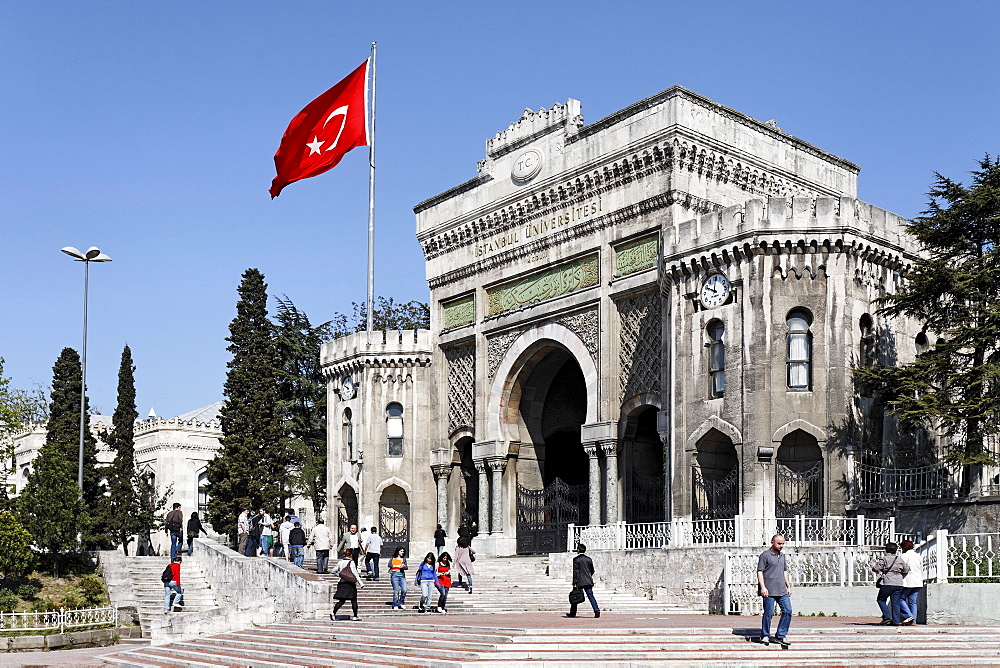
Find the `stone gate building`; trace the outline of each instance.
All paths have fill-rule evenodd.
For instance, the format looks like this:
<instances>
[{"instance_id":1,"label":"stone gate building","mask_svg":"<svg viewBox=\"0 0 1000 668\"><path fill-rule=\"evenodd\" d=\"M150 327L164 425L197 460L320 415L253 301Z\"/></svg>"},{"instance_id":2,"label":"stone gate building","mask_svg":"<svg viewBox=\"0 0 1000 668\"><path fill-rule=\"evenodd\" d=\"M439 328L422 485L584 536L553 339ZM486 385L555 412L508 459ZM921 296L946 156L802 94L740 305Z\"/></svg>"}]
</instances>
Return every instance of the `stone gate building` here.
<instances>
[{"instance_id":1,"label":"stone gate building","mask_svg":"<svg viewBox=\"0 0 1000 668\"><path fill-rule=\"evenodd\" d=\"M358 333L325 346L322 359L329 381L329 488L342 522L377 523L392 541L428 544L437 522L452 536L459 522L478 522L477 548L497 555L565 550L569 525L673 520L845 514L856 495L861 444L876 461L896 442L896 430L856 387L851 368L875 362L910 361L926 341L912 322L882 320L874 299L897 289L900 273L915 256L914 242L903 234L902 218L856 199L858 167L780 130L676 86L586 126L577 100L524 115L488 142L476 177L414 207L431 296L431 331Z\"/></svg>"}]
</instances>

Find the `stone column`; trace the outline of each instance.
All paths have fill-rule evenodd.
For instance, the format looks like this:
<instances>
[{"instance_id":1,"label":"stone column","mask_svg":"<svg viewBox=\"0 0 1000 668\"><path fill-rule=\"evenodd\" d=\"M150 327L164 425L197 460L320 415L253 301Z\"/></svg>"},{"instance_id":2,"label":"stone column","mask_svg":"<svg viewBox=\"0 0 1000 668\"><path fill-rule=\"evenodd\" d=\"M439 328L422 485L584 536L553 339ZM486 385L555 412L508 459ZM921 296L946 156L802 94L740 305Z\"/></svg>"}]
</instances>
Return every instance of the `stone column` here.
<instances>
[{"instance_id":1,"label":"stone column","mask_svg":"<svg viewBox=\"0 0 1000 668\"><path fill-rule=\"evenodd\" d=\"M607 524L611 524L619 521L618 506L619 491L618 468L618 449L616 441L605 441L600 444L600 448L605 458L605 515Z\"/></svg>"},{"instance_id":2,"label":"stone column","mask_svg":"<svg viewBox=\"0 0 1000 668\"><path fill-rule=\"evenodd\" d=\"M664 521L671 522L673 515L673 485L674 455L671 447L670 430L670 415L668 411L657 411L657 430L663 448L664 466Z\"/></svg>"},{"instance_id":3,"label":"stone column","mask_svg":"<svg viewBox=\"0 0 1000 668\"><path fill-rule=\"evenodd\" d=\"M451 465L434 465L432 469L435 477L437 497L437 522L445 528L448 524L448 483L451 472Z\"/></svg>"},{"instance_id":4,"label":"stone column","mask_svg":"<svg viewBox=\"0 0 1000 668\"><path fill-rule=\"evenodd\" d=\"M598 447L596 443L588 443L583 445L584 450L589 459L589 477L588 481L589 485L588 493L589 499L589 522L592 526L601 524L601 485L599 463L597 456Z\"/></svg>"},{"instance_id":5,"label":"stone column","mask_svg":"<svg viewBox=\"0 0 1000 668\"><path fill-rule=\"evenodd\" d=\"M478 529L481 534L488 534L490 529L489 515L490 505L489 481L487 475L487 466L484 460L475 460L474 465L477 471L479 483L478 488Z\"/></svg>"},{"instance_id":6,"label":"stone column","mask_svg":"<svg viewBox=\"0 0 1000 668\"><path fill-rule=\"evenodd\" d=\"M506 458L497 458L488 460L488 465L492 474L491 497L491 533L499 533L503 531L502 477L506 462Z\"/></svg>"}]
</instances>

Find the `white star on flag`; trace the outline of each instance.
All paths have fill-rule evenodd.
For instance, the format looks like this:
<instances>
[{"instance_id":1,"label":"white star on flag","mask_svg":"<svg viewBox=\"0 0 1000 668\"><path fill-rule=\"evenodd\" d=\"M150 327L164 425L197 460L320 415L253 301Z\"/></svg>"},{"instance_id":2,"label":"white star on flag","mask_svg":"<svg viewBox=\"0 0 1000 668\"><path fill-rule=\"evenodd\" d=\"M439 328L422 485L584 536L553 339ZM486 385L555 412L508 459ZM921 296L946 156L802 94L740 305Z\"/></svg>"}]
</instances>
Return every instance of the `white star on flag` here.
<instances>
[{"instance_id":1,"label":"white star on flag","mask_svg":"<svg viewBox=\"0 0 1000 668\"><path fill-rule=\"evenodd\" d=\"M314 136L313 142L305 143L310 149L309 155L318 154L320 153L320 149L325 142L326 141L319 141L318 136Z\"/></svg>"}]
</instances>

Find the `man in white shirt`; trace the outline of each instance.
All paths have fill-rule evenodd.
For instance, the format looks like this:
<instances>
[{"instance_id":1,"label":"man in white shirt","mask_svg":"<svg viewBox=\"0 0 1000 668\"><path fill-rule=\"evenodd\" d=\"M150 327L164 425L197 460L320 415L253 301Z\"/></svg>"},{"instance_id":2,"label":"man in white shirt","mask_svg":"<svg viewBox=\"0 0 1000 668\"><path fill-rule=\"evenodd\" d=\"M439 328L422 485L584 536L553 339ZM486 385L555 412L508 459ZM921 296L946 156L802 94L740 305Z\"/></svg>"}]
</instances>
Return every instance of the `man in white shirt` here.
<instances>
[{"instance_id":1,"label":"man in white shirt","mask_svg":"<svg viewBox=\"0 0 1000 668\"><path fill-rule=\"evenodd\" d=\"M285 520L279 527L279 532L286 559L292 562L291 553L288 542L290 531L294 528L294 524L291 521L290 516L286 515Z\"/></svg>"},{"instance_id":2,"label":"man in white shirt","mask_svg":"<svg viewBox=\"0 0 1000 668\"><path fill-rule=\"evenodd\" d=\"M248 540L250 527L249 514L249 508L244 508L242 513L238 517L237 525L238 533L238 553L241 555L245 554Z\"/></svg>"},{"instance_id":3,"label":"man in white shirt","mask_svg":"<svg viewBox=\"0 0 1000 668\"><path fill-rule=\"evenodd\" d=\"M377 527L372 526L365 548L365 563L366 571L374 575L370 578L377 581L379 578L379 560L383 542L377 531ZM373 569L371 566L372 562L374 565Z\"/></svg>"},{"instance_id":4,"label":"man in white shirt","mask_svg":"<svg viewBox=\"0 0 1000 668\"><path fill-rule=\"evenodd\" d=\"M316 525L312 532L308 545L315 547L316 569L317 573L328 573L329 554L331 547L331 534L322 517L318 517Z\"/></svg>"}]
</instances>

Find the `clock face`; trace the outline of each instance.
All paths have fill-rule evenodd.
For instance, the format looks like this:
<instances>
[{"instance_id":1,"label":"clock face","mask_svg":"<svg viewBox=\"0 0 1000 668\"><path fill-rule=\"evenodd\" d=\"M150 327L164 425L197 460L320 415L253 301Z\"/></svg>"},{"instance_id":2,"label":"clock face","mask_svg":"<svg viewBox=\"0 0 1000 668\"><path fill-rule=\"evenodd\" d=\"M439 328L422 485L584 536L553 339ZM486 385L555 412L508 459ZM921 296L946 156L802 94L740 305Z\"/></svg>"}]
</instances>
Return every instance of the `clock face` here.
<instances>
[{"instance_id":1,"label":"clock face","mask_svg":"<svg viewBox=\"0 0 1000 668\"><path fill-rule=\"evenodd\" d=\"M723 304L726 300L730 292L731 286L724 274L716 273L709 276L703 283L700 294L700 298L702 305L706 308L715 308Z\"/></svg>"},{"instance_id":2,"label":"clock face","mask_svg":"<svg viewBox=\"0 0 1000 668\"><path fill-rule=\"evenodd\" d=\"M349 399L353 397L354 389L354 383L350 376L346 376L342 382L341 395L344 400Z\"/></svg>"}]
</instances>

